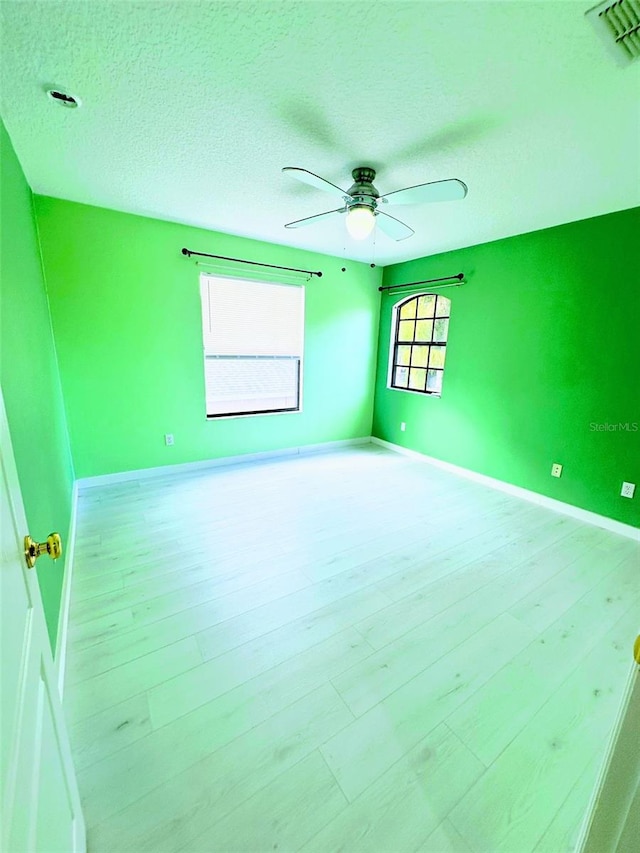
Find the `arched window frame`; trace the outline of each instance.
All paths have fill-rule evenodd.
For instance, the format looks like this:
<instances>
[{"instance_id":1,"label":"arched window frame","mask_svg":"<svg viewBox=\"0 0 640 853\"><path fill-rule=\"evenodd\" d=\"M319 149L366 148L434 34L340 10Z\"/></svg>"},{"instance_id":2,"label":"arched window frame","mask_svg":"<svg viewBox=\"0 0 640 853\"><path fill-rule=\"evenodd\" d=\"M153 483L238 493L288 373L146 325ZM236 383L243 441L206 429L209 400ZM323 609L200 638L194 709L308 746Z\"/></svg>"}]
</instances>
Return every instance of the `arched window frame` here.
<instances>
[{"instance_id":1,"label":"arched window frame","mask_svg":"<svg viewBox=\"0 0 640 853\"><path fill-rule=\"evenodd\" d=\"M387 387L391 389L437 397L441 396L446 357L446 352L451 306L451 300L437 293L423 292L406 297L394 305L393 310Z\"/></svg>"}]
</instances>

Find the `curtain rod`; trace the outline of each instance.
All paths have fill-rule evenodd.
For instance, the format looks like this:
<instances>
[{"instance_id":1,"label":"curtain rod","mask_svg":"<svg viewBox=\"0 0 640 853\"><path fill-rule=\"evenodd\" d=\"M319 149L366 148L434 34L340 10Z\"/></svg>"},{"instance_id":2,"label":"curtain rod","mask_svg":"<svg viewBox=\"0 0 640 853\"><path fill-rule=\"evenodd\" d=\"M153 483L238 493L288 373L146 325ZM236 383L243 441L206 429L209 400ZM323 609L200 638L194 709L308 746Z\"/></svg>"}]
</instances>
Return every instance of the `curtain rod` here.
<instances>
[{"instance_id":1,"label":"curtain rod","mask_svg":"<svg viewBox=\"0 0 640 853\"><path fill-rule=\"evenodd\" d=\"M391 286L382 286L377 289L380 291L384 291L395 290L401 288L406 288L439 282L449 281L452 279L458 279L458 284L452 283L451 284L437 285L440 287L447 287L460 286L463 282L464 276L463 272L455 275L445 277L419 281L403 284Z\"/></svg>"},{"instance_id":2,"label":"curtain rod","mask_svg":"<svg viewBox=\"0 0 640 853\"><path fill-rule=\"evenodd\" d=\"M187 257L196 256L205 257L234 262L268 268L301 273L313 276L322 277L322 271L313 271L263 263L247 260L194 251L186 248L182 248L181 253Z\"/></svg>"}]
</instances>

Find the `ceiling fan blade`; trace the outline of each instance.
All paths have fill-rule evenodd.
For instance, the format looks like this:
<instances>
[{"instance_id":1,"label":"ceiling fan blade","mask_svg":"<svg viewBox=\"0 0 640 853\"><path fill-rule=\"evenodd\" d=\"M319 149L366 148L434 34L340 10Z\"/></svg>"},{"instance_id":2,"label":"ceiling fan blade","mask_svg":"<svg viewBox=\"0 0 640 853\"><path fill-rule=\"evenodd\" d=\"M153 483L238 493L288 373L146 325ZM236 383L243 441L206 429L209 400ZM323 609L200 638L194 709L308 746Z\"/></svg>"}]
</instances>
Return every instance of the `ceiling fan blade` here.
<instances>
[{"instance_id":1,"label":"ceiling fan blade","mask_svg":"<svg viewBox=\"0 0 640 853\"><path fill-rule=\"evenodd\" d=\"M319 189L330 193L344 199L350 199L349 195L345 190L305 169L294 167L283 167L282 172L287 173L298 180Z\"/></svg>"},{"instance_id":2,"label":"ceiling fan blade","mask_svg":"<svg viewBox=\"0 0 640 853\"><path fill-rule=\"evenodd\" d=\"M296 228L305 226L332 216L335 214L342 214L346 212L346 208L340 208L315 215L285 224L285 228Z\"/></svg>"},{"instance_id":3,"label":"ceiling fan blade","mask_svg":"<svg viewBox=\"0 0 640 853\"><path fill-rule=\"evenodd\" d=\"M451 201L463 199L467 194L467 185L457 179L444 180L417 185L392 192L380 197L379 201L391 204L409 204L431 202Z\"/></svg>"},{"instance_id":4,"label":"ceiling fan blade","mask_svg":"<svg viewBox=\"0 0 640 853\"><path fill-rule=\"evenodd\" d=\"M409 226L392 216L377 209L376 214L377 222L382 231L394 240L399 241L409 238L415 233Z\"/></svg>"}]
</instances>

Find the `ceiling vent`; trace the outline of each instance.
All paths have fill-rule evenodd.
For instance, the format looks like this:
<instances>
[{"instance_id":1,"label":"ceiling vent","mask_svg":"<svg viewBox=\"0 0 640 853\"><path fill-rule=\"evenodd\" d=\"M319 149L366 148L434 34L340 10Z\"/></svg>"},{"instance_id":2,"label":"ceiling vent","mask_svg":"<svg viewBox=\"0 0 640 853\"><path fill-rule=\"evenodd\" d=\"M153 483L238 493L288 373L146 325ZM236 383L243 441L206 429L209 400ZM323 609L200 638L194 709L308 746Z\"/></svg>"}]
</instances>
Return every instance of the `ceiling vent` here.
<instances>
[{"instance_id":1,"label":"ceiling vent","mask_svg":"<svg viewBox=\"0 0 640 853\"><path fill-rule=\"evenodd\" d=\"M610 51L620 65L625 65L634 60L640 58L640 0L607 0L588 11L586 15L608 47Z\"/></svg>"},{"instance_id":2,"label":"ceiling vent","mask_svg":"<svg viewBox=\"0 0 640 853\"><path fill-rule=\"evenodd\" d=\"M67 108L75 108L79 107L81 103L80 99L66 92L56 89L50 89L46 91L49 98L56 103Z\"/></svg>"}]
</instances>

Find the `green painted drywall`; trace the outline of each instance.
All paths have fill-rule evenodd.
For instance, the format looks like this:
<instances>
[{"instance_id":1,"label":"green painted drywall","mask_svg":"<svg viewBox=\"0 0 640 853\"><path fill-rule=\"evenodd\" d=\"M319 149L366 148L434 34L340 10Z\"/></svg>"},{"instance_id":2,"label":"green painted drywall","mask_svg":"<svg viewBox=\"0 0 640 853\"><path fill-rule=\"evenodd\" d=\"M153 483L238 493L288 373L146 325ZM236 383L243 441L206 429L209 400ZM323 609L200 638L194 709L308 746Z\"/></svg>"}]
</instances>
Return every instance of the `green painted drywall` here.
<instances>
[{"instance_id":1,"label":"green painted drywall","mask_svg":"<svg viewBox=\"0 0 640 853\"><path fill-rule=\"evenodd\" d=\"M0 122L1 165L0 310L0 377L15 458L30 534L40 541L54 530L59 531L66 544L69 528L74 476L46 292L42 271L31 191L26 181L4 125ZM43 558L36 565L51 646L55 649L62 587L64 560L54 562Z\"/></svg>"},{"instance_id":2,"label":"green painted drywall","mask_svg":"<svg viewBox=\"0 0 640 853\"><path fill-rule=\"evenodd\" d=\"M380 271L366 265L172 223L44 197L35 200L76 474L82 477L230 456L370 435L378 325ZM183 246L200 251L322 271L324 277L306 282L304 397L302 413L207 421L205 415L199 279L200 267L180 254ZM164 446L164 433L174 434L175 446Z\"/></svg>"},{"instance_id":3,"label":"green painted drywall","mask_svg":"<svg viewBox=\"0 0 640 853\"><path fill-rule=\"evenodd\" d=\"M633 209L388 267L384 271L384 283L391 285L464 272L469 284L439 291L452 299L448 353L441 399L386 388L392 306L402 297L385 293L382 304L373 434L380 438L635 526L640 526L640 209ZM624 480L638 484L633 501L619 495ZM565 466L560 480L549 476L554 461Z\"/></svg>"}]
</instances>

